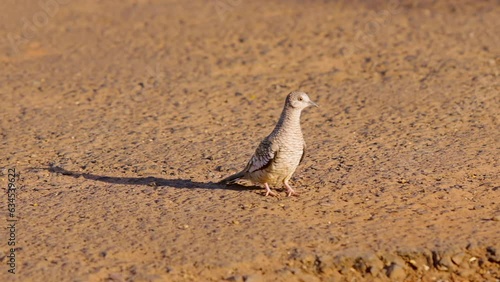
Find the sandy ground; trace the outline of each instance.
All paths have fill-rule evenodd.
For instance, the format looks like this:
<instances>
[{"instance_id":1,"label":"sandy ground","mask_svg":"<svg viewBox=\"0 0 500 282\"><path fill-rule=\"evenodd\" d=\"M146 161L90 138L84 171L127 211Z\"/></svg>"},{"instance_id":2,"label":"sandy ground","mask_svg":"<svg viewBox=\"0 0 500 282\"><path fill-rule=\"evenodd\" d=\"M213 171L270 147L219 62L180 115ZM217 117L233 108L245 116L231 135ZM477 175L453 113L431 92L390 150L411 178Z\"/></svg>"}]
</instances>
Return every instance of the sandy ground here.
<instances>
[{"instance_id":1,"label":"sandy ground","mask_svg":"<svg viewBox=\"0 0 500 282\"><path fill-rule=\"evenodd\" d=\"M286 1L249 1L245 0L181 1L138 0L134 1L5 1L0 3L0 90L1 106L0 181L3 191L0 206L5 228L9 217L7 206L8 169L16 168L16 274L9 274L9 228L0 229L0 281L314 281L500 281L500 67L500 5L498 1ZM296 89L305 90L320 107L305 110L301 119L308 148L306 158L290 183L302 194L288 199L282 189L280 198L264 197L262 187L220 186L216 181L243 168L258 142L271 131L280 113L285 95Z\"/></svg>"}]
</instances>

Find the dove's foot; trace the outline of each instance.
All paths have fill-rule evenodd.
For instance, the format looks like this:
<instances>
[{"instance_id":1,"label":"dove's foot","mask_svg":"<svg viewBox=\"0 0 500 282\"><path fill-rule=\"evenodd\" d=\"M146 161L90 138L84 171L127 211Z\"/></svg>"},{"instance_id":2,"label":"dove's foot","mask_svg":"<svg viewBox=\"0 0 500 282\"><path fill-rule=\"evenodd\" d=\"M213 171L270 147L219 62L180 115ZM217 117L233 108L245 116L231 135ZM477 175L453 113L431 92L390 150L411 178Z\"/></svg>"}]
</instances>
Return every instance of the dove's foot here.
<instances>
[{"instance_id":1,"label":"dove's foot","mask_svg":"<svg viewBox=\"0 0 500 282\"><path fill-rule=\"evenodd\" d=\"M265 197L266 196L270 195L273 196L278 196L278 194L272 191L271 190L268 184L266 183L264 183L266 191Z\"/></svg>"},{"instance_id":2,"label":"dove's foot","mask_svg":"<svg viewBox=\"0 0 500 282\"><path fill-rule=\"evenodd\" d=\"M289 184L285 182L286 183L284 183L287 190L288 195L287 193L288 198L289 197L293 195L296 196L297 196L300 194L294 190Z\"/></svg>"}]
</instances>

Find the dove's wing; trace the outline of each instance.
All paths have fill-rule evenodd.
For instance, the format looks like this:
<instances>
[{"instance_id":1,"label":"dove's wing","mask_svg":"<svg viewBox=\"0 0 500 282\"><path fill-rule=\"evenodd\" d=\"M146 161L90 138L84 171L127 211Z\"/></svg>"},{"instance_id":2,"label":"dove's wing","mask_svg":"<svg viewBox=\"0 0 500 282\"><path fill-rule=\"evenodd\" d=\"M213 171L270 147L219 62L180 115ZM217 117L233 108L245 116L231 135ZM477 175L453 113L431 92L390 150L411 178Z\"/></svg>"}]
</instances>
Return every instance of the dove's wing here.
<instances>
[{"instance_id":1,"label":"dove's wing","mask_svg":"<svg viewBox=\"0 0 500 282\"><path fill-rule=\"evenodd\" d=\"M299 164L301 164L305 156L305 150L306 146L304 141L302 156L301 154L301 160L300 158Z\"/></svg>"},{"instance_id":2,"label":"dove's wing","mask_svg":"<svg viewBox=\"0 0 500 282\"><path fill-rule=\"evenodd\" d=\"M279 145L273 144L266 137L260 144L257 148L254 154L248 163L244 170L250 173L267 168L271 164L275 157L279 149Z\"/></svg>"}]
</instances>

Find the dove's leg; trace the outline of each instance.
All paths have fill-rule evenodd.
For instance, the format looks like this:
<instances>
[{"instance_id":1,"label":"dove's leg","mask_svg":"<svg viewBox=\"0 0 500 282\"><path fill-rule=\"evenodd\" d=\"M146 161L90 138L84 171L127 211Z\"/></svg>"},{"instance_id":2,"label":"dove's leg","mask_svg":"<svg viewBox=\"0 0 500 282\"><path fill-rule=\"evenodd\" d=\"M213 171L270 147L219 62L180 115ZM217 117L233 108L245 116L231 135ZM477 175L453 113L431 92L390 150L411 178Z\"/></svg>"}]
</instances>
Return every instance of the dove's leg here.
<instances>
[{"instance_id":1,"label":"dove's leg","mask_svg":"<svg viewBox=\"0 0 500 282\"><path fill-rule=\"evenodd\" d=\"M289 197L293 195L298 195L298 191L297 193L288 183L288 181L284 181L284 184L287 189L288 194L287 196Z\"/></svg>"},{"instance_id":2,"label":"dove's leg","mask_svg":"<svg viewBox=\"0 0 500 282\"><path fill-rule=\"evenodd\" d=\"M271 191L270 187L269 187L268 183L264 183L266 189L266 193L265 196L271 195L272 196L277 196L277 194L275 192Z\"/></svg>"}]
</instances>

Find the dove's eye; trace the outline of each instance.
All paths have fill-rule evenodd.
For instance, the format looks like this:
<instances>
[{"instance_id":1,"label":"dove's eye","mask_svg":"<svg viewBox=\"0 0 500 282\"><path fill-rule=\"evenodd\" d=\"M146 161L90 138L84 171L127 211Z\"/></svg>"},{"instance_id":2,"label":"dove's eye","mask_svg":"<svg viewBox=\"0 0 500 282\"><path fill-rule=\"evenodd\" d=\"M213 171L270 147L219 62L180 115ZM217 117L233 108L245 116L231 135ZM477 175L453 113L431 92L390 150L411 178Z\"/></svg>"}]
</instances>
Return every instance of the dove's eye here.
<instances>
[{"instance_id":1,"label":"dove's eye","mask_svg":"<svg viewBox=\"0 0 500 282\"><path fill-rule=\"evenodd\" d=\"M298 100L301 101L304 99L301 97L299 97Z\"/></svg>"}]
</instances>

